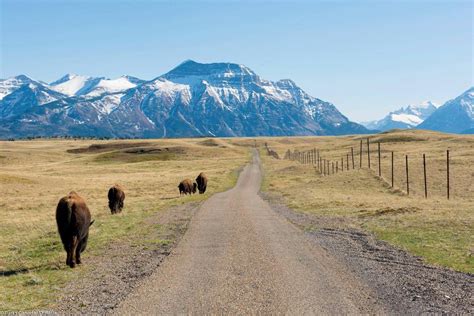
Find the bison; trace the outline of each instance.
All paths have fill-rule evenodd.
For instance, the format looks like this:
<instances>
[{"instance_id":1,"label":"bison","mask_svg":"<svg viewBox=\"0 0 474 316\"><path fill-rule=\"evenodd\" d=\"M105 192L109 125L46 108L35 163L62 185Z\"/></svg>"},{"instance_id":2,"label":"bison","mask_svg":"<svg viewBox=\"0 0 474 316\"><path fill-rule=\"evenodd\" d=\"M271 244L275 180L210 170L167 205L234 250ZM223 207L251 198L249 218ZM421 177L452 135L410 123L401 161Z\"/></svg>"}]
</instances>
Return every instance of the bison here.
<instances>
[{"instance_id":1,"label":"bison","mask_svg":"<svg viewBox=\"0 0 474 316\"><path fill-rule=\"evenodd\" d=\"M193 183L192 180L188 179L184 179L186 180L181 181L179 185L178 186L180 193L180 195L185 194L192 194L196 192L196 187L197 187L196 183Z\"/></svg>"},{"instance_id":2,"label":"bison","mask_svg":"<svg viewBox=\"0 0 474 316\"><path fill-rule=\"evenodd\" d=\"M66 196L60 199L56 211L56 220L59 234L65 250L67 254L66 264L72 268L81 263L80 254L86 249L89 231L89 227L95 222L91 220L91 214L84 200L76 192L72 191Z\"/></svg>"},{"instance_id":3,"label":"bison","mask_svg":"<svg viewBox=\"0 0 474 316\"><path fill-rule=\"evenodd\" d=\"M108 196L109 204L108 204L112 214L120 213L121 212L124 205L125 194L123 189L124 188L117 184L110 188L108 192Z\"/></svg>"},{"instance_id":4,"label":"bison","mask_svg":"<svg viewBox=\"0 0 474 316\"><path fill-rule=\"evenodd\" d=\"M196 179L198 189L200 194L201 194L205 193L207 186L207 184L208 180L206 175L202 172L201 172Z\"/></svg>"}]
</instances>

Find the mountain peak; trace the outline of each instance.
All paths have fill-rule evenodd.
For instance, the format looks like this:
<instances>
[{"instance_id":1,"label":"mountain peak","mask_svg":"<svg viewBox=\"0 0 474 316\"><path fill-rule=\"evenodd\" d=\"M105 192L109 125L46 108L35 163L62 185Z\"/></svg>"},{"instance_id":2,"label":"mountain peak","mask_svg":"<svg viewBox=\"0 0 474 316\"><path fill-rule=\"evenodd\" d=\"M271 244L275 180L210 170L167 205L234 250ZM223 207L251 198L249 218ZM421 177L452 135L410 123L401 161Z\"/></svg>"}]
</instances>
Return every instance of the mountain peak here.
<instances>
[{"instance_id":1,"label":"mountain peak","mask_svg":"<svg viewBox=\"0 0 474 316\"><path fill-rule=\"evenodd\" d=\"M34 80L26 75L23 74L16 76L13 78L19 81L25 81L29 82L30 81L34 81Z\"/></svg>"},{"instance_id":2,"label":"mountain peak","mask_svg":"<svg viewBox=\"0 0 474 316\"><path fill-rule=\"evenodd\" d=\"M254 72L246 66L238 64L226 62L214 63L199 63L192 60L186 60L170 71L163 76L167 79L178 78L183 77L196 76L204 78L212 76L232 77L253 76L257 76Z\"/></svg>"},{"instance_id":3,"label":"mountain peak","mask_svg":"<svg viewBox=\"0 0 474 316\"><path fill-rule=\"evenodd\" d=\"M77 74L68 73L63 76L55 81L52 82L48 85L53 86L59 85L61 84L77 78L79 79L77 80L86 80L91 77L77 75Z\"/></svg>"},{"instance_id":4,"label":"mountain peak","mask_svg":"<svg viewBox=\"0 0 474 316\"><path fill-rule=\"evenodd\" d=\"M413 108L425 108L423 109L434 107L436 108L440 106L439 105L429 100L426 100L420 103L421 104L414 106L410 106Z\"/></svg>"}]
</instances>

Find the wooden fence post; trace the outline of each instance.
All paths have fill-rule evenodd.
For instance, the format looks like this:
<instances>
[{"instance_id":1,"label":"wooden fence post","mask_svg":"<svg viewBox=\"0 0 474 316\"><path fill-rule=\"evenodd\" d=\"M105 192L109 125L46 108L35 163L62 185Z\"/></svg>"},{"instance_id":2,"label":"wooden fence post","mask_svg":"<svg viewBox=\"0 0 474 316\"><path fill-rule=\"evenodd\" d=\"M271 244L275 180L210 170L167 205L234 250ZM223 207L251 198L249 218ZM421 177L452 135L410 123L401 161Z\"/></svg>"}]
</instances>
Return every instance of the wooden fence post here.
<instances>
[{"instance_id":1,"label":"wooden fence post","mask_svg":"<svg viewBox=\"0 0 474 316\"><path fill-rule=\"evenodd\" d=\"M343 173L344 170L343 157L341 157L341 170Z\"/></svg>"},{"instance_id":2,"label":"wooden fence post","mask_svg":"<svg viewBox=\"0 0 474 316\"><path fill-rule=\"evenodd\" d=\"M349 168L349 154L346 154L346 169L348 172Z\"/></svg>"},{"instance_id":3,"label":"wooden fence post","mask_svg":"<svg viewBox=\"0 0 474 316\"><path fill-rule=\"evenodd\" d=\"M380 142L378 142L378 169L379 177L381 177L381 157Z\"/></svg>"},{"instance_id":4,"label":"wooden fence post","mask_svg":"<svg viewBox=\"0 0 474 316\"><path fill-rule=\"evenodd\" d=\"M352 146L351 148L351 152L352 162L352 166L354 170L355 168L354 155L354 151Z\"/></svg>"},{"instance_id":5,"label":"wooden fence post","mask_svg":"<svg viewBox=\"0 0 474 316\"><path fill-rule=\"evenodd\" d=\"M407 154L405 158L406 162L406 183L407 195L409 195L409 173L408 160L408 156Z\"/></svg>"},{"instance_id":6,"label":"wooden fence post","mask_svg":"<svg viewBox=\"0 0 474 316\"><path fill-rule=\"evenodd\" d=\"M359 154L360 160L360 168L362 168L362 148L363 150L362 138L360 141L360 156Z\"/></svg>"},{"instance_id":7,"label":"wooden fence post","mask_svg":"<svg viewBox=\"0 0 474 316\"><path fill-rule=\"evenodd\" d=\"M332 174L334 174L334 162L332 162Z\"/></svg>"},{"instance_id":8,"label":"wooden fence post","mask_svg":"<svg viewBox=\"0 0 474 316\"><path fill-rule=\"evenodd\" d=\"M370 157L370 151L369 138L367 138L367 148L368 162L368 166L369 170L371 168Z\"/></svg>"},{"instance_id":9,"label":"wooden fence post","mask_svg":"<svg viewBox=\"0 0 474 316\"><path fill-rule=\"evenodd\" d=\"M423 154L423 162L424 178L424 184L425 198L427 198L427 182L426 167L426 163L425 154Z\"/></svg>"},{"instance_id":10,"label":"wooden fence post","mask_svg":"<svg viewBox=\"0 0 474 316\"><path fill-rule=\"evenodd\" d=\"M338 161L336 161L336 173L338 173Z\"/></svg>"},{"instance_id":11,"label":"wooden fence post","mask_svg":"<svg viewBox=\"0 0 474 316\"><path fill-rule=\"evenodd\" d=\"M449 150L447 150L447 198L449 201L450 197L450 168L449 170L450 164L450 159Z\"/></svg>"},{"instance_id":12,"label":"wooden fence post","mask_svg":"<svg viewBox=\"0 0 474 316\"><path fill-rule=\"evenodd\" d=\"M394 188L394 153L392 150L391 155L391 187Z\"/></svg>"}]
</instances>

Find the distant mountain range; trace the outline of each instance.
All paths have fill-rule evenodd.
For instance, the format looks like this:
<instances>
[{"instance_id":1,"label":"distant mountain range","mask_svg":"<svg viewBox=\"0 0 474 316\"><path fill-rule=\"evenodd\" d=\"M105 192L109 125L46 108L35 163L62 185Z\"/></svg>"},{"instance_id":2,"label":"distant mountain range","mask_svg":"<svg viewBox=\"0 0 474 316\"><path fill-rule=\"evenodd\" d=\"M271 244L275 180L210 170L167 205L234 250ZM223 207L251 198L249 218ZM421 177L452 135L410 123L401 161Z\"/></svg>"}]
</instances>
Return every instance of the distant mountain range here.
<instances>
[{"instance_id":1,"label":"distant mountain range","mask_svg":"<svg viewBox=\"0 0 474 316\"><path fill-rule=\"evenodd\" d=\"M392 129L406 129L413 128L420 124L434 112L435 112L438 106L430 101L426 101L419 105L408 105L390 113L382 119L373 121L365 122L362 123L364 126L370 129L384 131Z\"/></svg>"},{"instance_id":2,"label":"distant mountain range","mask_svg":"<svg viewBox=\"0 0 474 316\"><path fill-rule=\"evenodd\" d=\"M439 107L429 101L417 106L410 105L390 113L381 120L364 123L365 127L349 120L332 104L309 95L289 79L274 82L263 79L246 66L230 63L216 63L204 64L191 61L186 61L167 73L149 81L128 76L112 79L101 77L89 77L69 74L49 84L22 75L0 81L0 138L69 136L144 138L219 136L277 136L362 134L398 128L416 128L455 133L474 133L474 87Z\"/></svg>"},{"instance_id":3,"label":"distant mountain range","mask_svg":"<svg viewBox=\"0 0 474 316\"><path fill-rule=\"evenodd\" d=\"M454 99L448 101L440 107L429 101L417 106L409 106L390 113L387 116L380 120L362 123L366 128L384 131L397 128L411 128L432 130L441 132L467 134L474 134L474 87L472 87Z\"/></svg>"},{"instance_id":4,"label":"distant mountain range","mask_svg":"<svg viewBox=\"0 0 474 316\"><path fill-rule=\"evenodd\" d=\"M333 104L310 96L292 81L287 79L274 82L263 79L246 66L230 63L218 63L204 64L191 61L186 61L167 73L149 81L127 76L114 79L67 75L49 84L29 78L23 75L0 81L0 138L36 136L60 136L131 137L149 138L168 137L222 136L339 135L369 133L368 129L347 119Z\"/></svg>"}]
</instances>

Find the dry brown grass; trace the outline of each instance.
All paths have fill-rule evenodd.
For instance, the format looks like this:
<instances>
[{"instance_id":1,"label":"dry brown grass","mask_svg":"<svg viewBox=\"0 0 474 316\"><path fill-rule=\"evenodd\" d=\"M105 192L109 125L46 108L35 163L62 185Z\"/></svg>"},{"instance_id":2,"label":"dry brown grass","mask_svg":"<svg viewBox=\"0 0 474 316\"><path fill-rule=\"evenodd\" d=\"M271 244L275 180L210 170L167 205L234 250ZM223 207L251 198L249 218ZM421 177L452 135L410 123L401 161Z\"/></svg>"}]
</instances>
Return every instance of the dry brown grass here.
<instances>
[{"instance_id":1,"label":"dry brown grass","mask_svg":"<svg viewBox=\"0 0 474 316\"><path fill-rule=\"evenodd\" d=\"M367 167L367 155L364 141L363 169L359 169L359 142L361 138L365 140L366 136L282 138L261 139L260 142L266 142L283 157L287 149L309 150L317 147L324 158L332 161L339 160L342 156L346 162L346 154L354 147L356 169L324 177L318 174L312 166L286 160L276 160L263 154L266 176L263 189L281 194L286 202L292 208L300 211L340 219L334 223L341 223L341 217L346 225L365 229L374 232L381 238L423 257L430 263L442 265L466 272L474 272L474 137L443 134L425 131L395 131L371 136L371 171ZM446 148L451 151L451 200L446 200ZM429 197L424 199L422 156L424 152L427 158L428 189ZM405 174L404 157L409 154L410 172L410 196L405 193ZM395 188L390 188L390 152L395 151ZM382 178L377 177L377 141L381 141L382 159Z\"/></svg>"},{"instance_id":2,"label":"dry brown grass","mask_svg":"<svg viewBox=\"0 0 474 316\"><path fill-rule=\"evenodd\" d=\"M52 304L51 298L59 291L63 284L79 276L87 266L88 256L100 256L102 250L113 240L127 240L127 236L140 234L141 224L152 214L172 205L203 199L213 193L231 187L236 179L236 169L244 165L249 157L248 147L255 144L255 138L205 139L101 141L48 140L0 142L0 271L11 273L10 277L0 275L0 310L18 310L46 308ZM262 151L265 172L264 189L282 195L287 204L296 210L338 219L338 225L358 227L374 232L381 238L423 257L429 262L465 271L474 272L473 254L474 190L474 137L450 135L418 131L399 131L372 136L372 141L381 141L383 158L382 170L384 179L389 173L389 156L392 149L396 154L396 189L391 189L384 180L377 177L377 155L372 153L372 170L367 170L365 148L363 158L364 168L325 177L318 175L313 167L286 160L278 160L269 157ZM55 227L54 213L58 199L74 189L85 198L96 221L91 228L90 246L84 256L85 266L72 270L64 266L65 257ZM257 138L257 144L263 148L264 141L282 157L287 149L304 150L318 148L326 159L334 160L346 155L352 146L358 154L360 136L342 137L305 137ZM207 193L203 196L196 195L179 198L177 184L184 178L193 178L201 171L205 171L210 179ZM111 216L107 206L107 189L115 183L121 183L126 189L125 209L121 215ZM452 201L445 198L445 149L451 149L452 161L451 169ZM421 161L421 153L426 153L428 166L429 199L424 200ZM410 197L404 193L404 174L403 157L406 153L410 155Z\"/></svg>"},{"instance_id":3,"label":"dry brown grass","mask_svg":"<svg viewBox=\"0 0 474 316\"><path fill-rule=\"evenodd\" d=\"M49 307L52 302L51 298L64 283L78 276L81 269L87 269L87 256L100 255L101 250L112 240L127 238L130 234L139 234L141 224L148 216L169 206L202 199L213 193L231 187L236 179L236 170L248 161L249 151L244 147L231 145L225 140L217 140L220 146L210 146L205 143L215 140L191 139L176 140L124 141L100 141L48 140L1 142L0 167L0 310L19 310ZM96 221L91 228L90 245L84 256L85 268L69 269L64 265L65 255L57 235L54 216L58 200L73 189L84 197ZM207 194L180 197L177 185L184 178L194 178L204 170L210 179ZM126 193L124 213L112 217L108 208L107 194L109 187L116 183L124 185ZM2 277L1 273L11 275Z\"/></svg>"}]
</instances>

